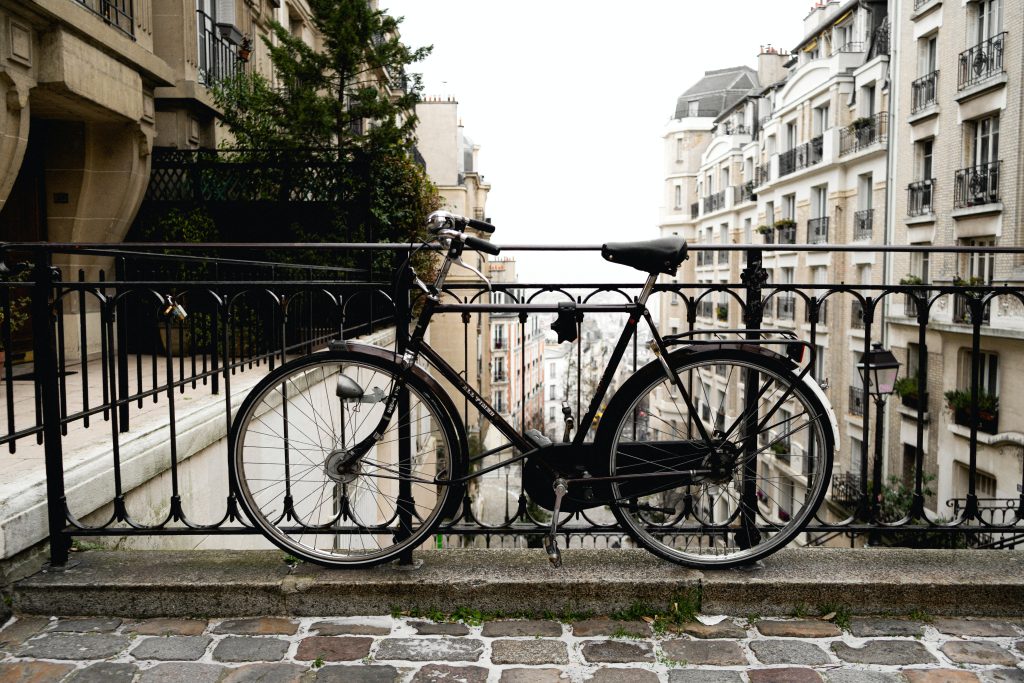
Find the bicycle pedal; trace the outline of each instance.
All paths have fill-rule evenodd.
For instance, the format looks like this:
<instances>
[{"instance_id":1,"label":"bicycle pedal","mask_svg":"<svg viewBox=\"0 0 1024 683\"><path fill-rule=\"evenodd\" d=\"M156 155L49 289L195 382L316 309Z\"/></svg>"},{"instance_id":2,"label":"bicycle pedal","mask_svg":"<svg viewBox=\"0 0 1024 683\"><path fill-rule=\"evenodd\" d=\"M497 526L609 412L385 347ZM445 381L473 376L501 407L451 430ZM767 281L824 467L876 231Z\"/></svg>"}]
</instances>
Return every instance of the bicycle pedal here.
<instances>
[{"instance_id":1,"label":"bicycle pedal","mask_svg":"<svg viewBox=\"0 0 1024 683\"><path fill-rule=\"evenodd\" d=\"M552 536L545 536L543 539L543 546L548 556L548 558L554 568L560 568L562 564L560 550L558 546L557 539Z\"/></svg>"}]
</instances>

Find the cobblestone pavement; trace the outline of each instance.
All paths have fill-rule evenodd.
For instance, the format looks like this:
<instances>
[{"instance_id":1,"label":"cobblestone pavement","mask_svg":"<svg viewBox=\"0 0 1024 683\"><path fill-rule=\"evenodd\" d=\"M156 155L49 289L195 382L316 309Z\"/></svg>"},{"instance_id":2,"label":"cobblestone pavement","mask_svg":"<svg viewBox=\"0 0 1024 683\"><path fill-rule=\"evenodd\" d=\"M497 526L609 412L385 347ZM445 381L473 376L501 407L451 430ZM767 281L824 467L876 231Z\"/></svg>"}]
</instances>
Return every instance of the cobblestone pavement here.
<instances>
[{"instance_id":1,"label":"cobblestone pavement","mask_svg":"<svg viewBox=\"0 0 1024 683\"><path fill-rule=\"evenodd\" d=\"M843 628L819 619L763 619L724 618L712 624L692 622L672 632L655 634L647 621L584 620L568 624L545 620L486 621L481 625L438 623L407 617L188 619L47 618L26 616L9 620L0 633L0 683L65 681L80 683L183 681L188 683L366 681L511 683L516 682L597 681L726 683L737 682L923 683L1024 680L1024 621L936 618L927 622L878 618L852 618Z\"/></svg>"}]
</instances>

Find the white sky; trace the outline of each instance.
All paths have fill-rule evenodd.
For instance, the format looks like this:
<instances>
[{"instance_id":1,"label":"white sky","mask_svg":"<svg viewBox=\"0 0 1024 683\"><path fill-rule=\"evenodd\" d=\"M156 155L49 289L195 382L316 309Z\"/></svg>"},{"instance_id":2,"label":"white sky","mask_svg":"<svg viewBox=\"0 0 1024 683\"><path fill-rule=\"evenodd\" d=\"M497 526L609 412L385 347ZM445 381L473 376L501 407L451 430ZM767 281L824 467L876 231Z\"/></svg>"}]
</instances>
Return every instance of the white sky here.
<instances>
[{"instance_id":1,"label":"white sky","mask_svg":"<svg viewBox=\"0 0 1024 683\"><path fill-rule=\"evenodd\" d=\"M741 65L755 66L760 44L788 49L798 44L811 0L720 0L710 3L687 0L640 0L631 3L565 0L379 0L391 15L406 17L400 28L404 42L413 47L433 44L432 56L410 69L424 74L425 96L455 96L467 136L480 146L479 169L492 186L487 213L498 228L493 239L498 244L585 244L655 238L663 185L662 131L674 112L677 97L708 70ZM641 281L641 273L605 263L597 252L552 256L523 252L508 252L516 258L521 282Z\"/></svg>"}]
</instances>

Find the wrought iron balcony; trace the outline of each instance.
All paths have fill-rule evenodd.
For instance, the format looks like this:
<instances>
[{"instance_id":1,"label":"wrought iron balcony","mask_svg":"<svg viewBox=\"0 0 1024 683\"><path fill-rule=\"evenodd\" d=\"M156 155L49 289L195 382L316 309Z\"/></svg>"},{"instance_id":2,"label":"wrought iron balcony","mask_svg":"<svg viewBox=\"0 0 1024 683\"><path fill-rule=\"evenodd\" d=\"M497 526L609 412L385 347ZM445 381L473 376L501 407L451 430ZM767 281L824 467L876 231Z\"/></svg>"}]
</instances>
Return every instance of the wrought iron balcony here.
<instances>
[{"instance_id":1,"label":"wrought iron balcony","mask_svg":"<svg viewBox=\"0 0 1024 683\"><path fill-rule=\"evenodd\" d=\"M957 170L955 176L954 199L954 208L962 208L999 202L1000 198L999 186L1001 161L997 160L989 163Z\"/></svg>"},{"instance_id":2,"label":"wrought iron balcony","mask_svg":"<svg viewBox=\"0 0 1024 683\"><path fill-rule=\"evenodd\" d=\"M850 386L849 389L849 400L848 413L855 415L864 415L866 395L864 389L860 387Z\"/></svg>"},{"instance_id":3,"label":"wrought iron balcony","mask_svg":"<svg viewBox=\"0 0 1024 683\"><path fill-rule=\"evenodd\" d=\"M958 90L962 90L966 88L980 83L1004 72L1003 56L1007 32L1002 32L966 50L959 55Z\"/></svg>"},{"instance_id":4,"label":"wrought iron balcony","mask_svg":"<svg viewBox=\"0 0 1024 683\"><path fill-rule=\"evenodd\" d=\"M781 225L777 224L774 226L778 236L777 243L781 245L791 245L796 244L796 223L788 222Z\"/></svg>"},{"instance_id":5,"label":"wrought iron balcony","mask_svg":"<svg viewBox=\"0 0 1024 683\"><path fill-rule=\"evenodd\" d=\"M846 472L833 474L830 500L838 504L851 509L856 507L861 498L861 476L852 472Z\"/></svg>"},{"instance_id":6,"label":"wrought iron balcony","mask_svg":"<svg viewBox=\"0 0 1024 683\"><path fill-rule=\"evenodd\" d=\"M244 72L246 62L240 59L238 52L238 47L224 38L212 18L201 11L197 11L199 33L197 37L198 49L198 78L200 83L209 87L221 81L232 78Z\"/></svg>"},{"instance_id":7,"label":"wrought iron balcony","mask_svg":"<svg viewBox=\"0 0 1024 683\"><path fill-rule=\"evenodd\" d=\"M813 244L829 242L829 217L820 217L808 219L807 234L807 242Z\"/></svg>"},{"instance_id":8,"label":"wrought iron balcony","mask_svg":"<svg viewBox=\"0 0 1024 683\"><path fill-rule=\"evenodd\" d=\"M709 213L722 209L725 205L725 198L726 192L723 190L716 193L711 194L703 198L703 213Z\"/></svg>"},{"instance_id":9,"label":"wrought iron balcony","mask_svg":"<svg viewBox=\"0 0 1024 683\"><path fill-rule=\"evenodd\" d=\"M939 71L936 70L917 79L912 82L912 105L911 112L915 113L929 106L937 103L937 82Z\"/></svg>"},{"instance_id":10,"label":"wrought iron balcony","mask_svg":"<svg viewBox=\"0 0 1024 683\"><path fill-rule=\"evenodd\" d=\"M74 0L79 4L102 19L108 25L134 40L134 13L133 0Z\"/></svg>"},{"instance_id":11,"label":"wrought iron balcony","mask_svg":"<svg viewBox=\"0 0 1024 683\"><path fill-rule=\"evenodd\" d=\"M935 179L926 179L913 182L908 185L908 205L907 214L911 217L933 214L933 195L935 183Z\"/></svg>"},{"instance_id":12,"label":"wrought iron balcony","mask_svg":"<svg viewBox=\"0 0 1024 683\"><path fill-rule=\"evenodd\" d=\"M874 209L866 209L855 212L854 217L854 226L853 239L858 240L871 239L873 230L873 223Z\"/></svg>"},{"instance_id":13,"label":"wrought iron balcony","mask_svg":"<svg viewBox=\"0 0 1024 683\"><path fill-rule=\"evenodd\" d=\"M865 44L860 41L849 41L846 43L836 47L832 50L832 54L845 53L860 53L865 51Z\"/></svg>"},{"instance_id":14,"label":"wrought iron balcony","mask_svg":"<svg viewBox=\"0 0 1024 683\"><path fill-rule=\"evenodd\" d=\"M783 176L803 169L821 162L823 150L823 137L819 135L808 142L798 146L779 155L779 175Z\"/></svg>"},{"instance_id":15,"label":"wrought iron balcony","mask_svg":"<svg viewBox=\"0 0 1024 683\"><path fill-rule=\"evenodd\" d=\"M734 187L734 204L737 204L745 202L753 201L757 198L754 192L755 182L752 180Z\"/></svg>"},{"instance_id":16,"label":"wrought iron balcony","mask_svg":"<svg viewBox=\"0 0 1024 683\"><path fill-rule=\"evenodd\" d=\"M770 163L765 163L754 167L754 185L755 187L763 185L770 181Z\"/></svg>"},{"instance_id":17,"label":"wrought iron balcony","mask_svg":"<svg viewBox=\"0 0 1024 683\"><path fill-rule=\"evenodd\" d=\"M870 116L857 119L848 126L840 130L840 156L852 153L871 146L877 143L883 143L887 142L888 124L888 112L880 112Z\"/></svg>"},{"instance_id":18,"label":"wrought iron balcony","mask_svg":"<svg viewBox=\"0 0 1024 683\"><path fill-rule=\"evenodd\" d=\"M868 56L869 60L879 56L886 56L890 54L890 23L887 16L881 25L876 28L872 34L871 41L871 45Z\"/></svg>"}]
</instances>

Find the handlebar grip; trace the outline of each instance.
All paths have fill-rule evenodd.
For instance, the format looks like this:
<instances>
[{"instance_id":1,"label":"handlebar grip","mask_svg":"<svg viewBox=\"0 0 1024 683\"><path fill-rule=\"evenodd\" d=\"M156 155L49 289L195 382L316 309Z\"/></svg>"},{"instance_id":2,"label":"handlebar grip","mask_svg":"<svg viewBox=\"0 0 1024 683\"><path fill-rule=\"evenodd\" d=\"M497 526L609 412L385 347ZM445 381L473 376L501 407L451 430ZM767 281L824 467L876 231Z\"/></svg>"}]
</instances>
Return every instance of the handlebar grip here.
<instances>
[{"instance_id":1,"label":"handlebar grip","mask_svg":"<svg viewBox=\"0 0 1024 683\"><path fill-rule=\"evenodd\" d=\"M486 222L474 219L467 219L467 226L489 234L495 232L495 226Z\"/></svg>"},{"instance_id":2,"label":"handlebar grip","mask_svg":"<svg viewBox=\"0 0 1024 683\"><path fill-rule=\"evenodd\" d=\"M501 248L497 245L485 240L468 235L465 238L465 242L466 246L472 249L496 256L500 254Z\"/></svg>"}]
</instances>

